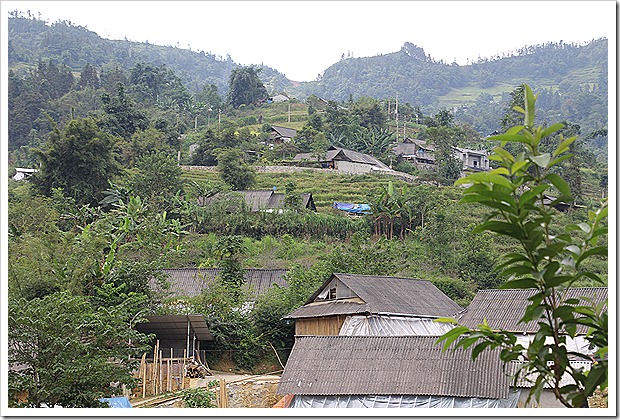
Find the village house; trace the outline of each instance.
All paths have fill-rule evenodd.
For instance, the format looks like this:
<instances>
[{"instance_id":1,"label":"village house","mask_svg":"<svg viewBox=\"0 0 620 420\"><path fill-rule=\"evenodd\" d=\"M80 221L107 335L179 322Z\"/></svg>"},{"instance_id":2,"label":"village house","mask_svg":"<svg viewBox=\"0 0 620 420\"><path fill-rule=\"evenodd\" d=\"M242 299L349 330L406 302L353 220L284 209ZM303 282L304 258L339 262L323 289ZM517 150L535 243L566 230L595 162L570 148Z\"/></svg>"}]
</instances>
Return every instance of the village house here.
<instances>
[{"instance_id":1,"label":"village house","mask_svg":"<svg viewBox=\"0 0 620 420\"><path fill-rule=\"evenodd\" d=\"M241 190L219 193L207 198L198 197L198 205L202 206L211 205L218 201L225 200L231 201L231 211L239 207L234 203L235 198L239 198L242 204L252 212L264 211L267 212L281 212L285 211L285 194L277 192L273 190ZM316 206L313 199L312 193L300 193L300 208L309 210L316 211Z\"/></svg>"},{"instance_id":2,"label":"village house","mask_svg":"<svg viewBox=\"0 0 620 420\"><path fill-rule=\"evenodd\" d=\"M521 334L516 339L527 348L532 337L538 330L537 322L521 323L519 322L525 313L525 309L529 303L528 298L535 293L534 289L493 289L478 291L471 303L457 318L459 323L470 328L474 328L485 320L491 329L508 331ZM606 287L585 287L581 288L569 288L564 299L578 299L586 303L585 299L589 299L595 304L603 304L607 298L608 291ZM584 337L588 329L584 326L578 326L577 331L578 336L573 339L567 338L567 345L569 349L589 354L588 344Z\"/></svg>"},{"instance_id":3,"label":"village house","mask_svg":"<svg viewBox=\"0 0 620 420\"><path fill-rule=\"evenodd\" d=\"M279 144L286 143L290 143L297 133L295 129L273 125L272 124L271 129L269 135L269 142L272 144Z\"/></svg>"},{"instance_id":4,"label":"village house","mask_svg":"<svg viewBox=\"0 0 620 420\"><path fill-rule=\"evenodd\" d=\"M465 148L453 147L454 154L457 158L463 162L463 171L486 171L490 170L490 163L487 151L483 150L478 151L470 149Z\"/></svg>"},{"instance_id":5,"label":"village house","mask_svg":"<svg viewBox=\"0 0 620 420\"><path fill-rule=\"evenodd\" d=\"M280 93L278 94L268 98L267 103L277 103L289 101L290 99L287 95Z\"/></svg>"},{"instance_id":6,"label":"village house","mask_svg":"<svg viewBox=\"0 0 620 420\"><path fill-rule=\"evenodd\" d=\"M168 286L165 290L168 297L194 297L200 295L204 289L214 282L223 269L219 268L171 268L161 270L165 274ZM266 293L269 289L275 285L279 287L287 287L288 284L284 277L288 270L284 269L266 269L244 268L244 282L243 287L250 295L253 302L260 296ZM149 281L149 288L155 292L162 292L163 288L153 277Z\"/></svg>"},{"instance_id":7,"label":"village house","mask_svg":"<svg viewBox=\"0 0 620 420\"><path fill-rule=\"evenodd\" d=\"M527 348L538 330L538 326L536 320L525 323L519 322L525 314L525 309L529 303L528 298L537 292L533 289L500 289L496 290L479 290L471 303L457 318L459 323L470 328L474 328L486 321L490 329L509 331L517 334L517 342ZM585 304L605 304L609 290L605 287L576 287L567 289L564 299L576 299ZM596 349L591 348L586 338L587 326L578 326L576 338L566 337L566 346L568 351L577 352L592 357ZM549 385L541 395L540 406L554 406L558 404ZM571 366L580 367L587 371L592 367L592 359L586 360L569 355ZM536 378L519 378L518 387L529 387ZM572 379L567 375L562 380L561 385L567 385L572 383ZM515 374L518 364L512 363L509 368L511 374ZM520 401L520 405L525 403L525 392ZM552 338L548 337L548 342L552 342ZM606 310L606 306L602 309Z\"/></svg>"},{"instance_id":8,"label":"village house","mask_svg":"<svg viewBox=\"0 0 620 420\"><path fill-rule=\"evenodd\" d=\"M435 150L433 146L429 145L426 141L417 139L406 138L401 142L397 143L392 150L393 150L396 156L400 158L411 162L415 164L420 164L431 165L435 163Z\"/></svg>"},{"instance_id":9,"label":"village house","mask_svg":"<svg viewBox=\"0 0 620 420\"><path fill-rule=\"evenodd\" d=\"M361 174L375 171L392 172L391 168L372 156L351 150L332 146L322 155L318 156L313 153L299 153L294 157L293 161L310 161L319 162L323 168L336 170L343 173L352 174Z\"/></svg>"},{"instance_id":10,"label":"village house","mask_svg":"<svg viewBox=\"0 0 620 420\"><path fill-rule=\"evenodd\" d=\"M16 172L14 176L13 175L13 180L19 181L25 179L26 179L38 171L37 169L27 168L15 168Z\"/></svg>"},{"instance_id":11,"label":"village house","mask_svg":"<svg viewBox=\"0 0 620 420\"><path fill-rule=\"evenodd\" d=\"M504 372L498 349L483 352L476 360L472 360L471 349L449 349L443 353L441 344L437 344L437 336L304 336L297 337L277 389L278 394L288 396L286 407L297 408L484 408L516 407L521 391L510 388L510 379Z\"/></svg>"},{"instance_id":12,"label":"village house","mask_svg":"<svg viewBox=\"0 0 620 420\"><path fill-rule=\"evenodd\" d=\"M295 336L308 335L406 335L411 334L440 335L452 328L448 324L436 323L432 319L454 316L463 309L429 281L406 278L335 273L308 299L305 305L289 314L284 318L295 320Z\"/></svg>"},{"instance_id":13,"label":"village house","mask_svg":"<svg viewBox=\"0 0 620 420\"><path fill-rule=\"evenodd\" d=\"M403 142L397 143L392 150L398 158L408 161L418 166L427 167L436 163L434 146L430 145L425 140L406 138ZM484 150L475 150L457 147L452 147L454 157L463 162L463 171L486 171L490 170L490 162L488 156L488 152Z\"/></svg>"}]
</instances>

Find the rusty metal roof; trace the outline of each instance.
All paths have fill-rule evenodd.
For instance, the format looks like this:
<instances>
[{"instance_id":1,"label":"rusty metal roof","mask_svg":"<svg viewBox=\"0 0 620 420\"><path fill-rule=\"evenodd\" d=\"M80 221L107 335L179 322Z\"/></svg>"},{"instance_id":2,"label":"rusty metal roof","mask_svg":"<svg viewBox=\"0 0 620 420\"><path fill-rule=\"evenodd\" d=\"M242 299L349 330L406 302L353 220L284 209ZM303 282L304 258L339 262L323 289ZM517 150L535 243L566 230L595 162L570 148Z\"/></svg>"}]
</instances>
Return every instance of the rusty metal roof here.
<instances>
[{"instance_id":1,"label":"rusty metal roof","mask_svg":"<svg viewBox=\"0 0 620 420\"><path fill-rule=\"evenodd\" d=\"M463 309L429 281L425 280L397 277L334 273L308 300L305 305L290 314L285 318L302 318L326 316L345 314L378 314L383 313L434 317L453 316ZM323 301L319 304L314 303L316 298L328 285L335 277L343 283L364 302L358 303L342 300Z\"/></svg>"},{"instance_id":2,"label":"rusty metal roof","mask_svg":"<svg viewBox=\"0 0 620 420\"><path fill-rule=\"evenodd\" d=\"M443 352L441 345L436 344L437 336L372 337L368 336L302 336L297 338L284 370L277 390L277 394L316 395L425 395L486 398L507 398L509 390L509 377L503 373L503 367L497 350L483 352L474 362L471 358L471 351L460 348Z\"/></svg>"},{"instance_id":3,"label":"rusty metal roof","mask_svg":"<svg viewBox=\"0 0 620 420\"><path fill-rule=\"evenodd\" d=\"M170 283L170 294L176 296L190 297L199 295L205 287L212 283L222 270L221 268L179 268L175 269L163 269L162 271L167 275L167 279ZM254 298L266 293L268 289L275 284L281 287L287 287L287 281L283 278L288 270L282 269L258 269L248 268L243 270L245 279L244 288L251 289L254 293ZM154 290L160 289L155 279L150 279L150 287Z\"/></svg>"},{"instance_id":4,"label":"rusty metal roof","mask_svg":"<svg viewBox=\"0 0 620 420\"><path fill-rule=\"evenodd\" d=\"M538 331L537 323L533 321L526 324L518 323L524 314L526 306L530 303L527 299L535 293L535 289L500 289L496 290L479 290L471 303L460 316L459 322L468 327L473 328L482 323L486 319L490 327L495 330L501 330L525 333L534 333ZM566 299L583 298L591 299L598 304L603 302L607 299L608 291L606 287L585 287L583 288L571 288L567 290ZM578 333L585 333L587 329L578 327Z\"/></svg>"}]
</instances>

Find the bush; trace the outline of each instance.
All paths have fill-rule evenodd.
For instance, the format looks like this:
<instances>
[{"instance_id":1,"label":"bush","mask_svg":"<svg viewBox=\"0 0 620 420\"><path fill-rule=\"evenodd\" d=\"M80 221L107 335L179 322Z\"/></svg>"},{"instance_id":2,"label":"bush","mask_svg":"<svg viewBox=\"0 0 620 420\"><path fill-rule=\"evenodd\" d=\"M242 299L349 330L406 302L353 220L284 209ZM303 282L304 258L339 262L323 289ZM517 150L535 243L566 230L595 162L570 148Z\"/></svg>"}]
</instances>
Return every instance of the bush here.
<instances>
[{"instance_id":1,"label":"bush","mask_svg":"<svg viewBox=\"0 0 620 420\"><path fill-rule=\"evenodd\" d=\"M216 396L214 392L207 389L199 388L194 388L182 391L182 398L185 408L213 408L217 407L216 400Z\"/></svg>"}]
</instances>

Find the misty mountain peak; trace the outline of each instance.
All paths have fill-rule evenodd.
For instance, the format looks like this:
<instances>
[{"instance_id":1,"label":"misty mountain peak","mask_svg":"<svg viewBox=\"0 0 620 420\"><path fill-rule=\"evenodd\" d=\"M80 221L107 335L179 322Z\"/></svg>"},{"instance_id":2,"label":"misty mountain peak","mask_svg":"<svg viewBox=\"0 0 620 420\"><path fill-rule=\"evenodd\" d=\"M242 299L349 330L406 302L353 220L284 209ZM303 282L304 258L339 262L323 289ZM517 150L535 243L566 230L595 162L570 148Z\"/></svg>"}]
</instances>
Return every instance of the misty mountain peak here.
<instances>
[{"instance_id":1,"label":"misty mountain peak","mask_svg":"<svg viewBox=\"0 0 620 420\"><path fill-rule=\"evenodd\" d=\"M427 57L423 48L409 42L405 42L403 46L401 47L401 51L411 57L422 61L426 61Z\"/></svg>"}]
</instances>

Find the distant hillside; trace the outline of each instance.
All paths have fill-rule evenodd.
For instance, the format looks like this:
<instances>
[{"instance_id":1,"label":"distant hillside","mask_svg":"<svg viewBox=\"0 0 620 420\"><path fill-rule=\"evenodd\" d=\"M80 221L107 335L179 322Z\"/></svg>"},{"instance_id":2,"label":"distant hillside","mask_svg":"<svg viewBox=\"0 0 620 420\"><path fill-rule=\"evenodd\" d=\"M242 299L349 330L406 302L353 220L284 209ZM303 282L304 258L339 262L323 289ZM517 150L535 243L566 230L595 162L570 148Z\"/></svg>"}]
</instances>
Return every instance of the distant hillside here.
<instances>
[{"instance_id":1,"label":"distant hillside","mask_svg":"<svg viewBox=\"0 0 620 420\"><path fill-rule=\"evenodd\" d=\"M195 51L169 46L161 46L124 40L110 40L102 38L95 33L81 26L77 26L67 21L60 21L49 25L41 20L15 16L8 19L8 59L10 68L36 64L39 60L52 59L77 71L81 70L86 63L102 68L117 66L127 70L139 62L146 62L159 66L164 64L178 75L190 91L198 91L206 84L215 84L220 94L225 95L228 90L228 79L232 69L238 66L230 57L223 58L205 51ZM257 66L262 68L261 76L269 93L281 92L290 89L291 83L284 75L269 67Z\"/></svg>"},{"instance_id":2,"label":"distant hillside","mask_svg":"<svg viewBox=\"0 0 620 420\"><path fill-rule=\"evenodd\" d=\"M420 47L408 42L397 52L362 58L346 58L330 66L317 81L297 83L289 80L275 69L263 66L260 75L269 93L286 91L302 100L313 94L327 100L346 101L366 96L381 99L398 99L401 103L420 108L425 115L433 114L442 108L452 109L458 121L467 123L485 136L496 130L510 98L509 93L522 83L528 83L539 95L538 107L541 121L570 121L580 125L583 136L607 128L607 83L608 43L606 39L599 39L583 45L556 43L525 47L508 55L485 59L466 66L435 61ZM227 95L229 73L238 65L229 57L223 58L204 51L193 51L171 46L160 46L123 40L107 40L84 28L63 20L50 25L37 19L14 16L9 18L8 39L9 67L13 69L35 65L39 60L52 59L68 66L77 72L87 63L102 68L121 66L126 71L140 61L159 65L164 64L177 74L190 92L200 91L207 84L216 85L221 96Z\"/></svg>"},{"instance_id":3,"label":"distant hillside","mask_svg":"<svg viewBox=\"0 0 620 420\"><path fill-rule=\"evenodd\" d=\"M487 123L499 121L509 93L525 82L541 95L539 103L542 118L564 119L580 123L587 133L607 126L607 87L608 43L606 39L597 39L585 45L565 44L560 42L522 48L511 55L481 60L471 65L463 66L435 61L420 47L408 42L397 52L362 58L347 58L329 67L318 81L302 83L298 89L306 96L312 94L328 99L344 101L365 96L380 98L394 98L398 95L400 102L421 106L424 112L435 112L443 107L450 108L465 107L459 111L462 117L483 133L489 133L499 127ZM487 121L476 121L476 115L488 115ZM489 115L489 104L493 109Z\"/></svg>"}]
</instances>

